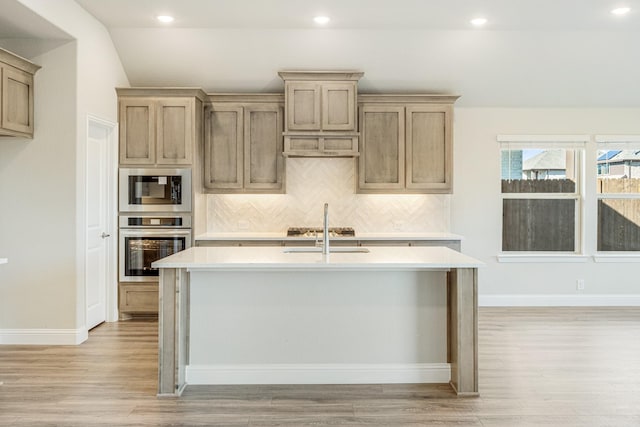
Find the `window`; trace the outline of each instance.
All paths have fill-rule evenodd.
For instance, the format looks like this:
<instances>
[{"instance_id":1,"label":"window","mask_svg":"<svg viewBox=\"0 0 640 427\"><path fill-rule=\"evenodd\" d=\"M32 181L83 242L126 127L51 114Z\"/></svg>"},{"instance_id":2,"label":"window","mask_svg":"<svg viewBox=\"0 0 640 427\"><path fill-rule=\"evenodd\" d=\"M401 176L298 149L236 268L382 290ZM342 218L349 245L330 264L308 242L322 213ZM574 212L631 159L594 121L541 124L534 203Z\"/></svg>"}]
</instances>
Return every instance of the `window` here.
<instances>
[{"instance_id":1,"label":"window","mask_svg":"<svg viewBox=\"0 0 640 427\"><path fill-rule=\"evenodd\" d=\"M634 137L598 136L596 140L597 144L597 196L598 202L597 225L597 250L605 252L610 251L640 251L640 136Z\"/></svg>"},{"instance_id":2,"label":"window","mask_svg":"<svg viewBox=\"0 0 640 427\"><path fill-rule=\"evenodd\" d=\"M580 225L582 200L581 182L582 170L581 162L585 141L589 139L581 136L528 136L507 135L498 137L501 144L502 239L502 252L531 253L581 253Z\"/></svg>"}]
</instances>

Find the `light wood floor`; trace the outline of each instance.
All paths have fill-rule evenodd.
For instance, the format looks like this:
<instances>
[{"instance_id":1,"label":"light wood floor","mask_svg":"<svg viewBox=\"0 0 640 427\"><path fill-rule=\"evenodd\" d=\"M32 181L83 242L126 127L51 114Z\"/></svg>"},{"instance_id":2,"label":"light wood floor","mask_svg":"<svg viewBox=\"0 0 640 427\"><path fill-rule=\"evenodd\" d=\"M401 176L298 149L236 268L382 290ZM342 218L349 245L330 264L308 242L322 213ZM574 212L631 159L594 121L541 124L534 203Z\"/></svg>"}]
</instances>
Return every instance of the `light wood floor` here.
<instances>
[{"instance_id":1,"label":"light wood floor","mask_svg":"<svg viewBox=\"0 0 640 427\"><path fill-rule=\"evenodd\" d=\"M79 346L0 346L0 425L112 426L133 425L321 426L325 425L450 426L616 426L640 426L640 309L622 308L480 308L480 398L456 398L446 385L230 386L189 387L181 399L159 399L155 397L157 369L156 322L134 321L105 324L91 331L89 341Z\"/></svg>"}]
</instances>

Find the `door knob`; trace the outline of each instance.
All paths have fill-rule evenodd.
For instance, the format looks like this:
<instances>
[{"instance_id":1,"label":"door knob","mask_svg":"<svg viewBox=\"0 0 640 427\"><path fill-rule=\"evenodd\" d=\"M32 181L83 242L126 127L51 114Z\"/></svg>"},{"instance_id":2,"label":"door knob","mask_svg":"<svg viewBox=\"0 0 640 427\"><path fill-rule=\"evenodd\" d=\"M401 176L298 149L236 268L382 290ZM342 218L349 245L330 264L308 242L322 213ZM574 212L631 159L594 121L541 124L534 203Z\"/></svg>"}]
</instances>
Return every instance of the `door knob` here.
<instances>
[{"instance_id":1,"label":"door knob","mask_svg":"<svg viewBox=\"0 0 640 427\"><path fill-rule=\"evenodd\" d=\"M108 234L104 232L101 235L102 238L104 239L111 236L109 235L111 234Z\"/></svg>"}]
</instances>

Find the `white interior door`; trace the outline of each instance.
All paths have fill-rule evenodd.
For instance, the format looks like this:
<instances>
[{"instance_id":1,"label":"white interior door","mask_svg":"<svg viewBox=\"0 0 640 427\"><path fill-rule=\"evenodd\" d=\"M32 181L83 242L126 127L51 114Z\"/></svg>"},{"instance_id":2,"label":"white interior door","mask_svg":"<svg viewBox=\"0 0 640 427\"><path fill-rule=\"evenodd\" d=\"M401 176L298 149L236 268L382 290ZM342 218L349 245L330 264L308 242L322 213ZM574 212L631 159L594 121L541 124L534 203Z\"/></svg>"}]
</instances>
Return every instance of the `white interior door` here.
<instances>
[{"instance_id":1,"label":"white interior door","mask_svg":"<svg viewBox=\"0 0 640 427\"><path fill-rule=\"evenodd\" d=\"M86 321L87 330L92 328L108 319L108 296L111 287L116 287L112 279L115 268L112 255L117 240L113 236L113 218L115 210L112 202L113 196L114 178L111 165L112 157L111 153L115 124L109 124L89 118L88 125L87 150L86 199L86 223L85 281Z\"/></svg>"}]
</instances>

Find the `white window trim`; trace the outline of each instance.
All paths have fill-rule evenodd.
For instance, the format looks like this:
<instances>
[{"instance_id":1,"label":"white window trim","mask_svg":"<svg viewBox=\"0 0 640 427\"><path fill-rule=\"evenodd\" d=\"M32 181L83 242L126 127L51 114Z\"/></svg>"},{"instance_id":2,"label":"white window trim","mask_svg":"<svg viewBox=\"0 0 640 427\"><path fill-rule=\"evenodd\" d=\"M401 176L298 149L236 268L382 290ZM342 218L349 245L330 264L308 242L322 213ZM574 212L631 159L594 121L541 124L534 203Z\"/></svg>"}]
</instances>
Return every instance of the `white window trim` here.
<instances>
[{"instance_id":1,"label":"white window trim","mask_svg":"<svg viewBox=\"0 0 640 427\"><path fill-rule=\"evenodd\" d=\"M576 186L577 190L575 194L533 193L500 193L500 212L503 212L503 199L529 199L533 198L554 199L576 199L575 226L575 250L571 252L521 252L517 251L509 252L502 252L502 222L499 228L499 248L497 258L499 262L515 263L560 262L586 262L590 257L585 254L585 216L584 212L586 199L585 188L586 157L587 143L591 141L591 135L519 135L499 134L496 139L500 146L500 151L507 149L531 149L537 147L559 148L576 150L576 164L579 168L576 178ZM497 161L501 162L501 155Z\"/></svg>"},{"instance_id":2,"label":"white window trim","mask_svg":"<svg viewBox=\"0 0 640 427\"><path fill-rule=\"evenodd\" d=\"M552 135L548 134L534 135L521 135L499 134L497 137L497 143L522 143L533 144L556 143L585 143L591 141L590 135Z\"/></svg>"},{"instance_id":3,"label":"white window trim","mask_svg":"<svg viewBox=\"0 0 640 427\"><path fill-rule=\"evenodd\" d=\"M636 143L640 144L640 135L595 135L594 139L596 143L612 144L619 143Z\"/></svg>"},{"instance_id":4,"label":"white window trim","mask_svg":"<svg viewBox=\"0 0 640 427\"><path fill-rule=\"evenodd\" d=\"M498 253L497 258L498 262L503 263L586 263L590 258L589 256L580 254L575 254L560 252L556 253L548 252L523 252L521 253Z\"/></svg>"},{"instance_id":5,"label":"white window trim","mask_svg":"<svg viewBox=\"0 0 640 427\"><path fill-rule=\"evenodd\" d=\"M636 149L640 147L640 135L595 135L593 140L597 143L595 148L596 152L604 145L608 149ZM640 251L597 251L593 256L594 262L611 263L635 263L640 262ZM640 193L596 193L596 200L599 201L603 199L640 199Z\"/></svg>"},{"instance_id":6,"label":"white window trim","mask_svg":"<svg viewBox=\"0 0 640 427\"><path fill-rule=\"evenodd\" d=\"M615 252L597 252L593 257L594 261L598 263L640 263L640 252L631 251L627 252Z\"/></svg>"}]
</instances>

